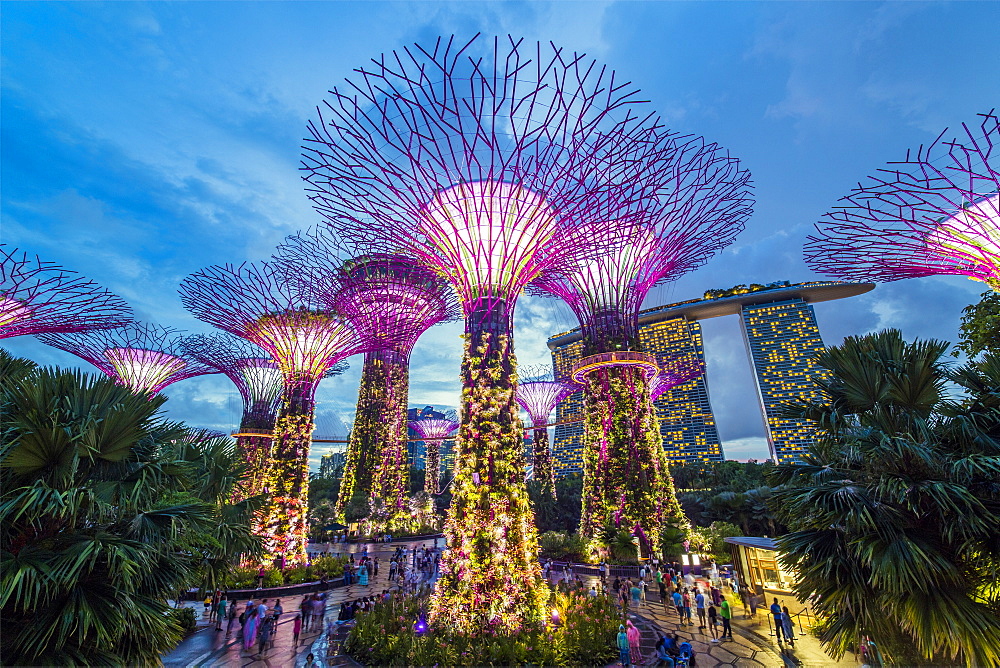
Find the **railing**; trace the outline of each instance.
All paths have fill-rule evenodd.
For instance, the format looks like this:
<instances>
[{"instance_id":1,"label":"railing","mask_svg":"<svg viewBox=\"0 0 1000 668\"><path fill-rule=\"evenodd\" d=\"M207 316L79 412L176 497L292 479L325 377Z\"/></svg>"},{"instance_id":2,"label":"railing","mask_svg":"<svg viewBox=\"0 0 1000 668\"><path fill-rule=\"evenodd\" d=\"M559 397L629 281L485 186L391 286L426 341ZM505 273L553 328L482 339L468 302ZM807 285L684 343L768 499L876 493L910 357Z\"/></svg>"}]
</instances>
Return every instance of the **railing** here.
<instances>
[{"instance_id":1,"label":"railing","mask_svg":"<svg viewBox=\"0 0 1000 668\"><path fill-rule=\"evenodd\" d=\"M582 384L587 374L596 369L609 366L637 366L643 370L647 378L652 378L660 370L654 355L637 351L615 351L596 354L581 359L573 366L572 375L575 382Z\"/></svg>"}]
</instances>

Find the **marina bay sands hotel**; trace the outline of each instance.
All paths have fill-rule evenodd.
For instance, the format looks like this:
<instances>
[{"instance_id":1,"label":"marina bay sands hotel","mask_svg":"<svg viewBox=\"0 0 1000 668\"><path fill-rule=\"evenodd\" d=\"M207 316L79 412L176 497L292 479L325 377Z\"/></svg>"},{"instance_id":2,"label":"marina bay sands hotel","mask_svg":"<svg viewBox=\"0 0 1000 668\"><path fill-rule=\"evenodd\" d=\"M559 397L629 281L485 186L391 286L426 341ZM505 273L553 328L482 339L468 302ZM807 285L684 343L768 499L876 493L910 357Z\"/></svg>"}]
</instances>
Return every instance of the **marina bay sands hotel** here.
<instances>
[{"instance_id":1,"label":"marina bay sands hotel","mask_svg":"<svg viewBox=\"0 0 1000 668\"><path fill-rule=\"evenodd\" d=\"M856 296L874 289L874 283L814 282L795 284L783 282L707 292L704 298L666 305L639 312L640 342L645 352L653 355L660 361L692 356L704 363L704 351L700 320L736 314L741 320L743 336L755 378L757 394L772 459L777 463L795 460L812 441L812 429L802 421L781 417L780 408L785 401L817 397L813 379L820 371L813 359L824 348L811 303ZM708 393L706 374L665 392L655 401L664 443L670 461L722 461L723 453ZM557 406L553 455L559 476L582 470L583 392L576 392ZM580 328L551 337L548 342L557 376L567 376L582 352Z\"/></svg>"}]
</instances>

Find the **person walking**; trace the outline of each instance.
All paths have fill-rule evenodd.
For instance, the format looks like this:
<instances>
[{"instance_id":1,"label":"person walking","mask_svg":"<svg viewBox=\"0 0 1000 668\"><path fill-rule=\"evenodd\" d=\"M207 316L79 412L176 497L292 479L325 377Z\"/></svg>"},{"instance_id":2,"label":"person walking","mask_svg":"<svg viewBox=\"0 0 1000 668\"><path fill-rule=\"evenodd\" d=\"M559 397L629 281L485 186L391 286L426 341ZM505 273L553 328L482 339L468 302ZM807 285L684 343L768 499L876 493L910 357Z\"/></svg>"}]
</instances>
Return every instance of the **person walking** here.
<instances>
[{"instance_id":1,"label":"person walking","mask_svg":"<svg viewBox=\"0 0 1000 668\"><path fill-rule=\"evenodd\" d=\"M770 613L772 614L777 640L780 644L782 640L782 608L777 598L775 596L773 603L770 607Z\"/></svg>"},{"instance_id":2,"label":"person walking","mask_svg":"<svg viewBox=\"0 0 1000 668\"><path fill-rule=\"evenodd\" d=\"M626 623L626 633L629 641L630 653L630 660L634 663L642 663L641 640L641 635L639 631L634 625L630 619Z\"/></svg>"},{"instance_id":3,"label":"person walking","mask_svg":"<svg viewBox=\"0 0 1000 668\"><path fill-rule=\"evenodd\" d=\"M226 596L222 595L217 604L216 611L216 631L221 631L223 620L226 619L228 601Z\"/></svg>"},{"instance_id":4,"label":"person walking","mask_svg":"<svg viewBox=\"0 0 1000 668\"><path fill-rule=\"evenodd\" d=\"M698 588L695 598L696 609L699 621L699 628L704 629L707 623L705 602L706 604L706 598L703 592Z\"/></svg>"},{"instance_id":5,"label":"person walking","mask_svg":"<svg viewBox=\"0 0 1000 668\"><path fill-rule=\"evenodd\" d=\"M683 598L679 591L675 591L672 595L672 599L679 618L679 624L683 627L684 623Z\"/></svg>"},{"instance_id":6,"label":"person walking","mask_svg":"<svg viewBox=\"0 0 1000 668\"><path fill-rule=\"evenodd\" d=\"M299 640L302 629L302 616L301 612L295 614L296 615L293 621L293 654L299 643Z\"/></svg>"},{"instance_id":7,"label":"person walking","mask_svg":"<svg viewBox=\"0 0 1000 668\"><path fill-rule=\"evenodd\" d=\"M693 626L692 604L691 595L686 587L682 594L682 599L685 618L688 624Z\"/></svg>"},{"instance_id":8,"label":"person walking","mask_svg":"<svg viewBox=\"0 0 1000 668\"><path fill-rule=\"evenodd\" d=\"M717 625L718 621L716 608L712 605L709 605L707 610L708 622L712 637L712 642L718 642L718 630Z\"/></svg>"},{"instance_id":9,"label":"person walking","mask_svg":"<svg viewBox=\"0 0 1000 668\"><path fill-rule=\"evenodd\" d=\"M228 616L228 619L226 631L226 637L227 639L231 637L233 627L236 619L237 619L238 605L238 601L234 598L230 605Z\"/></svg>"},{"instance_id":10,"label":"person walking","mask_svg":"<svg viewBox=\"0 0 1000 668\"><path fill-rule=\"evenodd\" d=\"M259 622L257 615L257 609L253 604L252 599L248 604L246 611L244 613L246 616L246 622L243 628L243 633L242 644L244 651L251 651L256 641Z\"/></svg>"},{"instance_id":11,"label":"person walking","mask_svg":"<svg viewBox=\"0 0 1000 668\"><path fill-rule=\"evenodd\" d=\"M311 600L313 595L305 595L300 604L300 610L302 617L302 623L305 631L308 632L311 626L312 608Z\"/></svg>"},{"instance_id":12,"label":"person walking","mask_svg":"<svg viewBox=\"0 0 1000 668\"><path fill-rule=\"evenodd\" d=\"M724 639L728 636L730 640L733 640L731 623L732 613L731 607L726 599L723 600L720 606L720 615L723 627L720 639Z\"/></svg>"},{"instance_id":13,"label":"person walking","mask_svg":"<svg viewBox=\"0 0 1000 668\"><path fill-rule=\"evenodd\" d=\"M787 606L783 606L781 620L782 629L786 639L790 645L794 646L794 642L793 621L788 610Z\"/></svg>"},{"instance_id":14,"label":"person walking","mask_svg":"<svg viewBox=\"0 0 1000 668\"><path fill-rule=\"evenodd\" d=\"M667 593L666 586L665 582L661 578L658 583L660 600L666 610L667 604Z\"/></svg>"},{"instance_id":15,"label":"person walking","mask_svg":"<svg viewBox=\"0 0 1000 668\"><path fill-rule=\"evenodd\" d=\"M759 604L759 600L756 594L751 593L748 598L748 602L750 618L751 622L755 625L758 624L757 615L757 609Z\"/></svg>"},{"instance_id":16,"label":"person walking","mask_svg":"<svg viewBox=\"0 0 1000 668\"><path fill-rule=\"evenodd\" d=\"M261 624L259 633L258 634L258 651L256 657L260 658L266 650L272 634L273 628L273 617L265 617Z\"/></svg>"},{"instance_id":17,"label":"person walking","mask_svg":"<svg viewBox=\"0 0 1000 668\"><path fill-rule=\"evenodd\" d=\"M359 585L363 586L367 586L369 583L369 572L367 567L365 564L361 564L359 568Z\"/></svg>"},{"instance_id":18,"label":"person walking","mask_svg":"<svg viewBox=\"0 0 1000 668\"><path fill-rule=\"evenodd\" d=\"M637 610L638 608L642 592L639 586L639 582L634 583L630 589L630 593L633 607L634 606Z\"/></svg>"},{"instance_id":19,"label":"person walking","mask_svg":"<svg viewBox=\"0 0 1000 668\"><path fill-rule=\"evenodd\" d=\"M280 622L280 617L283 613L283 608L281 605L280 599L276 599L275 603L272 609L273 617L273 630L272 630L270 646L273 647L274 641L277 635L279 620Z\"/></svg>"},{"instance_id":20,"label":"person walking","mask_svg":"<svg viewBox=\"0 0 1000 668\"><path fill-rule=\"evenodd\" d=\"M630 645L627 633L624 625L620 625L617 637L617 645L620 655L620 662L623 668L628 668L632 665L630 655Z\"/></svg>"}]
</instances>

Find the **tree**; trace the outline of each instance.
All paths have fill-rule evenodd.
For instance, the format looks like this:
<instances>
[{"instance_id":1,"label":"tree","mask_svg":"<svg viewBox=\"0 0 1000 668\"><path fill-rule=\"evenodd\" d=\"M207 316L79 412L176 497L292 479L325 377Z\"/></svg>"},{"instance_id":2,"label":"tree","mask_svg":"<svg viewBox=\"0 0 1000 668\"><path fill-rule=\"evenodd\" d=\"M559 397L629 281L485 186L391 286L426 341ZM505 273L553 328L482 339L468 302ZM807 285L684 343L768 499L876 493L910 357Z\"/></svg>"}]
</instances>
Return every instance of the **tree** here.
<instances>
[{"instance_id":1,"label":"tree","mask_svg":"<svg viewBox=\"0 0 1000 668\"><path fill-rule=\"evenodd\" d=\"M818 381L824 400L790 406L787 414L814 422L819 438L802 463L777 466L771 480L787 486L773 494L774 502L793 531L777 539L785 566L796 572L796 592L801 601L810 598L822 620L818 635L838 656L856 647L865 635L872 638L891 662L909 664L921 662L995 666L1000 660L1000 504L1000 357L992 352L953 373L942 359L949 345L938 341L905 342L896 330L847 339L842 346L829 348L819 358L820 365L831 372L829 379ZM949 380L965 394L956 400L948 387Z\"/></svg>"},{"instance_id":2,"label":"tree","mask_svg":"<svg viewBox=\"0 0 1000 668\"><path fill-rule=\"evenodd\" d=\"M195 442L183 425L164 421L159 411L166 398L137 394L109 379L54 369L43 369L17 377L4 376L0 384L0 618L4 631L0 660L5 665L152 665L179 640L182 631L168 613L167 598L190 586L218 580L242 550L252 556L260 553L260 543L249 531L252 500L233 506L226 504L239 481L235 450L219 440Z\"/></svg>"},{"instance_id":3,"label":"tree","mask_svg":"<svg viewBox=\"0 0 1000 668\"><path fill-rule=\"evenodd\" d=\"M535 524L540 534L551 531L573 532L578 529L581 512L582 476L577 473L556 479L556 497L552 496L549 489L540 481L532 480L528 481L528 491L535 516Z\"/></svg>"},{"instance_id":4,"label":"tree","mask_svg":"<svg viewBox=\"0 0 1000 668\"><path fill-rule=\"evenodd\" d=\"M970 358L975 357L984 351L1000 352L1000 293L990 290L982 294L979 302L965 307L960 327L960 340L952 354L956 356L961 352Z\"/></svg>"}]
</instances>

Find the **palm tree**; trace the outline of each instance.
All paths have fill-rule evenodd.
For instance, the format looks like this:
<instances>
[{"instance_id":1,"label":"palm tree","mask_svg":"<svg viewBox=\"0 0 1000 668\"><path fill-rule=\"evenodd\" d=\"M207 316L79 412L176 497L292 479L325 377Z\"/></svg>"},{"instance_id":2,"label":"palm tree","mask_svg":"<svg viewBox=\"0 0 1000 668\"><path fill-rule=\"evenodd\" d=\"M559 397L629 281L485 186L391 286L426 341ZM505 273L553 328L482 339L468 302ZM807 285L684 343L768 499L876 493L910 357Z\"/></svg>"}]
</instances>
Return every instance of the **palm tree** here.
<instances>
[{"instance_id":1,"label":"palm tree","mask_svg":"<svg viewBox=\"0 0 1000 668\"><path fill-rule=\"evenodd\" d=\"M167 597L205 578L205 562L234 549L260 550L250 535L247 514L220 503L234 482L225 470L222 444L194 443L184 426L164 421L159 411L166 398L136 394L106 378L55 369L42 369L0 382L0 562L0 620L4 629L0 660L5 665L143 665L153 663L180 639L180 628L168 615Z\"/></svg>"},{"instance_id":2,"label":"palm tree","mask_svg":"<svg viewBox=\"0 0 1000 668\"><path fill-rule=\"evenodd\" d=\"M811 420L817 427L817 443L802 463L777 466L770 481L787 486L775 492L773 506L793 531L778 539L785 565L797 573L796 592L801 601L811 599L821 618L820 637L837 656L856 647L865 635L872 638L891 662L899 664L934 663L997 666L1000 658L1000 486L1000 359L990 355L953 373L943 359L949 345L935 340L906 343L897 330L849 338L840 346L827 349L818 360L830 375L818 381L824 400L790 406L787 415ZM949 388L949 380L965 394L960 397Z\"/></svg>"}]
</instances>

